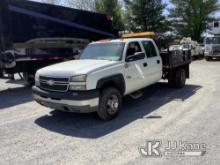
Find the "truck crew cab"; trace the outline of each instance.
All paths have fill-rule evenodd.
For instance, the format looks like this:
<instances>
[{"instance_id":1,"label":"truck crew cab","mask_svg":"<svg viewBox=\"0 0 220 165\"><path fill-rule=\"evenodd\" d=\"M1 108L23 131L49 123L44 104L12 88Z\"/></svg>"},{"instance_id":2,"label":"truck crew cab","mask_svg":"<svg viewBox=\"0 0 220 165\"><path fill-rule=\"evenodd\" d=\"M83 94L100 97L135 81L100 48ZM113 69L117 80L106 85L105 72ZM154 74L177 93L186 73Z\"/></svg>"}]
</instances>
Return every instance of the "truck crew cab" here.
<instances>
[{"instance_id":1,"label":"truck crew cab","mask_svg":"<svg viewBox=\"0 0 220 165\"><path fill-rule=\"evenodd\" d=\"M180 88L184 87L186 79L189 77L189 65L191 61L190 55L184 53L180 51L172 52L163 52L160 54L156 44L151 38L133 38L131 39L120 39L94 42L88 45L88 47L83 51L79 60L71 61L54 65L38 70L35 79L35 85L33 88L33 97L41 105L59 110L71 112L78 112L82 113L97 112L100 118L104 120L112 120L119 112L122 105L122 97L126 95L130 95L146 87L159 81L161 78L168 79L171 85Z\"/></svg>"}]
</instances>

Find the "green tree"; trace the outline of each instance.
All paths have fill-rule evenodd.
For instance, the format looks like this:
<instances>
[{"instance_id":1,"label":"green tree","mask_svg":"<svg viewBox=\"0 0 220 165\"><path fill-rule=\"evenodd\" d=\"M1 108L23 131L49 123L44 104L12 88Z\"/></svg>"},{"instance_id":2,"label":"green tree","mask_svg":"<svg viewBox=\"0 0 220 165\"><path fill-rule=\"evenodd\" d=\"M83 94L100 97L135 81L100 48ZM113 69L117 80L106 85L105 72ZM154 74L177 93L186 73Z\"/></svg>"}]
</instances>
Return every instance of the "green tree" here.
<instances>
[{"instance_id":1,"label":"green tree","mask_svg":"<svg viewBox=\"0 0 220 165\"><path fill-rule=\"evenodd\" d=\"M211 21L212 19L212 13L217 12L215 11L219 10L218 0L183 0L185 1L179 0L171 0L171 1L174 6L170 11L170 18L172 19L173 25L178 33L182 36L186 37L190 37L194 40L198 41L201 39L201 35L204 31L206 28L207 22Z\"/></svg>"},{"instance_id":2,"label":"green tree","mask_svg":"<svg viewBox=\"0 0 220 165\"><path fill-rule=\"evenodd\" d=\"M133 31L148 31L163 32L167 30L168 24L167 24L165 16L163 14L166 4L164 4L163 5L162 0L125 0L125 3L127 11L128 28Z\"/></svg>"},{"instance_id":3,"label":"green tree","mask_svg":"<svg viewBox=\"0 0 220 165\"><path fill-rule=\"evenodd\" d=\"M115 28L122 30L124 29L124 24L122 16L122 7L118 0L95 0L95 11L112 16L113 20L113 24Z\"/></svg>"}]
</instances>

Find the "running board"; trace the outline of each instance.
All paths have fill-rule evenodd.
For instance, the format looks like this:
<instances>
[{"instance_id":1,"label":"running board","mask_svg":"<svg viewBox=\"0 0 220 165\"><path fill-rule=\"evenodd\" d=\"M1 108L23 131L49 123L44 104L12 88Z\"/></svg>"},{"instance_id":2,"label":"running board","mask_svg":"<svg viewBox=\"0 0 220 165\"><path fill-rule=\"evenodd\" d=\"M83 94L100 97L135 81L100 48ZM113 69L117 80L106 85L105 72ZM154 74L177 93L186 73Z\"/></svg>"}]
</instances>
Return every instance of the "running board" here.
<instances>
[{"instance_id":1,"label":"running board","mask_svg":"<svg viewBox=\"0 0 220 165\"><path fill-rule=\"evenodd\" d=\"M138 99L142 97L143 96L143 92L141 91L137 91L137 92L130 94L131 98L136 99Z\"/></svg>"}]
</instances>

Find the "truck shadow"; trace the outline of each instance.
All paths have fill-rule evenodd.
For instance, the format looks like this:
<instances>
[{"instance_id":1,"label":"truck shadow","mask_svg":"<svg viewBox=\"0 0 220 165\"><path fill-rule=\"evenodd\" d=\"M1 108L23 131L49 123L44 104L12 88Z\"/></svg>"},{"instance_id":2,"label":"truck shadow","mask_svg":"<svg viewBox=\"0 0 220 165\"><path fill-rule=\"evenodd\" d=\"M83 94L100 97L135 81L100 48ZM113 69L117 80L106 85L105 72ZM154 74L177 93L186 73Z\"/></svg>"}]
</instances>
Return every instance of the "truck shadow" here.
<instances>
[{"instance_id":1,"label":"truck shadow","mask_svg":"<svg viewBox=\"0 0 220 165\"><path fill-rule=\"evenodd\" d=\"M15 88L11 88L1 91L0 92L0 110L4 108L6 108L22 104L32 101L33 101L31 88L29 87L19 87Z\"/></svg>"},{"instance_id":2,"label":"truck shadow","mask_svg":"<svg viewBox=\"0 0 220 165\"><path fill-rule=\"evenodd\" d=\"M50 115L47 115L39 118L34 122L39 126L49 130L55 132L69 136L84 138L98 138L106 135L121 128L126 125L138 119L149 119L160 120L163 116L147 116L147 115L173 100L179 100L184 101L189 98L197 92L201 87L196 85L188 85L183 89L173 89L169 87L166 83L159 83L145 89L144 90L144 96L138 100L134 100L129 97L125 97L123 101L123 108L121 112L118 117L111 121L107 122L100 121L96 114L97 113L87 114L81 114L67 113L56 111L52 111Z\"/></svg>"}]
</instances>

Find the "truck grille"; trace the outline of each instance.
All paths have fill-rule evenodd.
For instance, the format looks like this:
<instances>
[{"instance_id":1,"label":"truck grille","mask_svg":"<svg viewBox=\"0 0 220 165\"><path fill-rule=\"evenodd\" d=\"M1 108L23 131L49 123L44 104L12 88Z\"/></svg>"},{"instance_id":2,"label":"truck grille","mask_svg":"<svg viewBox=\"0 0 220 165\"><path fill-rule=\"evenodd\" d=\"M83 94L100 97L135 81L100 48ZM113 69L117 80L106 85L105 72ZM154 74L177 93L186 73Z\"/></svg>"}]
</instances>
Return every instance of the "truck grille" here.
<instances>
[{"instance_id":1,"label":"truck grille","mask_svg":"<svg viewBox=\"0 0 220 165\"><path fill-rule=\"evenodd\" d=\"M215 56L219 56L220 54L220 46L213 46L213 55Z\"/></svg>"},{"instance_id":2,"label":"truck grille","mask_svg":"<svg viewBox=\"0 0 220 165\"><path fill-rule=\"evenodd\" d=\"M58 78L46 77L40 76L40 88L45 89L43 90L53 91L64 92L68 90L69 83L69 79L67 78Z\"/></svg>"},{"instance_id":3,"label":"truck grille","mask_svg":"<svg viewBox=\"0 0 220 165\"><path fill-rule=\"evenodd\" d=\"M217 56L220 55L220 50L215 50L214 52L213 50L213 55Z\"/></svg>"}]
</instances>

